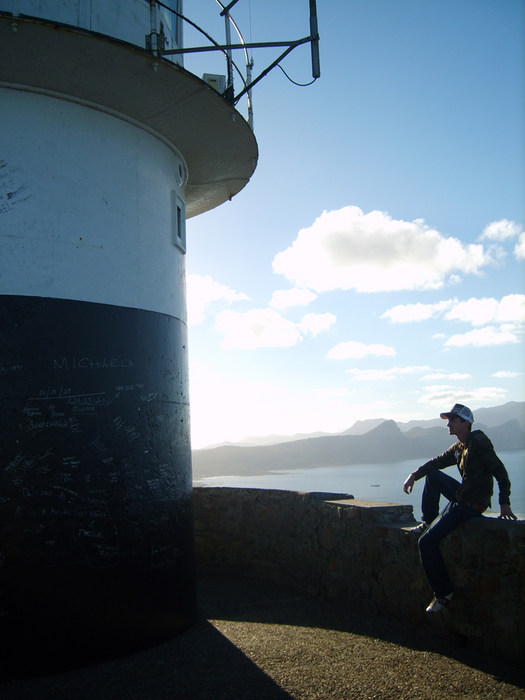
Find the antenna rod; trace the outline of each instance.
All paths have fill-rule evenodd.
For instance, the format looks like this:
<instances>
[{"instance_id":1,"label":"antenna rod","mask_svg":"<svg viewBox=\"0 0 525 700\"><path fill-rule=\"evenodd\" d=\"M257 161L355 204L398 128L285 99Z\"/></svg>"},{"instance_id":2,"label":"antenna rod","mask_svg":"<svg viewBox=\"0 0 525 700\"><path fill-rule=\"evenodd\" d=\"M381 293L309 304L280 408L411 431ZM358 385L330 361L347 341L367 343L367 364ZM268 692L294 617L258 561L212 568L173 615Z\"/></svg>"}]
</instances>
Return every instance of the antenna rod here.
<instances>
[{"instance_id":1,"label":"antenna rod","mask_svg":"<svg viewBox=\"0 0 525 700\"><path fill-rule=\"evenodd\" d=\"M312 78L320 78L319 40L316 6L316 0L309 0L310 8L310 24L311 46L312 68Z\"/></svg>"}]
</instances>

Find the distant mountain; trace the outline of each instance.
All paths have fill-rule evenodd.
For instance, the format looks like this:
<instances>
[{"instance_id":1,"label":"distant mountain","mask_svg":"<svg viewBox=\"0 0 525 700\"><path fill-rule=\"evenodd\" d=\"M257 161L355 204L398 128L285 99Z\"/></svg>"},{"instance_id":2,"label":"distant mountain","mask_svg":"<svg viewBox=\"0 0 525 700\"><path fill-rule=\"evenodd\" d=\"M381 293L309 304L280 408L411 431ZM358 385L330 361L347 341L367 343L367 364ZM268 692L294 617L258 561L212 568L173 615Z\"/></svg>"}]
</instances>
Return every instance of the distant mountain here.
<instances>
[{"instance_id":1,"label":"distant mountain","mask_svg":"<svg viewBox=\"0 0 525 700\"><path fill-rule=\"evenodd\" d=\"M360 421L356 433L352 434L351 429L342 433L295 439L280 443L256 446L228 445L193 451L193 474L195 479L213 476L262 474L275 470L280 470L356 464L361 463L387 463L413 459L420 463L444 451L453 441L445 427L444 420L412 421L404 432L393 420L384 420L375 425L375 421ZM488 434L497 451L525 450L525 403L514 402L498 407L478 410L475 414L476 421L475 426ZM362 434L363 424L373 427ZM478 417L483 419L484 423L478 422ZM504 421L497 425L498 418Z\"/></svg>"},{"instance_id":2,"label":"distant mountain","mask_svg":"<svg viewBox=\"0 0 525 700\"><path fill-rule=\"evenodd\" d=\"M525 431L525 402L508 402L506 404L490 408L481 408L474 411L475 425L482 423L491 429L512 420L516 420L521 429Z\"/></svg>"},{"instance_id":3,"label":"distant mountain","mask_svg":"<svg viewBox=\"0 0 525 700\"><path fill-rule=\"evenodd\" d=\"M474 427L476 428L483 429L482 424L486 428L493 428L501 425L510 420L516 420L524 432L525 430L525 402L510 402L494 407L477 409L473 411L475 420ZM434 427L443 427L443 421L437 416L435 419L425 420L414 420L404 423L397 424L404 433L414 427L421 427L425 428Z\"/></svg>"},{"instance_id":4,"label":"distant mountain","mask_svg":"<svg viewBox=\"0 0 525 700\"><path fill-rule=\"evenodd\" d=\"M511 419L499 426L495 427L486 427L481 424L478 427L484 431L490 438L497 452L498 451L512 451L525 449L525 441L524 437L525 433L520 424L517 420Z\"/></svg>"},{"instance_id":5,"label":"distant mountain","mask_svg":"<svg viewBox=\"0 0 525 700\"><path fill-rule=\"evenodd\" d=\"M377 419L359 420L355 423L348 429L341 434L348 435L361 435L366 433L372 430L387 420L383 418Z\"/></svg>"},{"instance_id":6,"label":"distant mountain","mask_svg":"<svg viewBox=\"0 0 525 700\"><path fill-rule=\"evenodd\" d=\"M311 433L302 433L291 435L285 435L273 434L262 436L248 436L237 442L225 442L207 446L205 449L210 449L218 447L231 446L259 446L276 444L280 444L301 439L324 436L334 434L321 431Z\"/></svg>"}]
</instances>

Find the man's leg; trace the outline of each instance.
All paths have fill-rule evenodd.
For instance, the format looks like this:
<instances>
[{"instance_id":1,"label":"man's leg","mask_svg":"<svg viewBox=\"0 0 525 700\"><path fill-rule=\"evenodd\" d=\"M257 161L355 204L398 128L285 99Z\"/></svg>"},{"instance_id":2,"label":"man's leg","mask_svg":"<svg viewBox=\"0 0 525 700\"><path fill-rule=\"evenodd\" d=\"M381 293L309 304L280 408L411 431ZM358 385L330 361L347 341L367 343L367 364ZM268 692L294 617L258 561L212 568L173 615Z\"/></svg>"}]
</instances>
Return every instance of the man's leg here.
<instances>
[{"instance_id":1,"label":"man's leg","mask_svg":"<svg viewBox=\"0 0 525 700\"><path fill-rule=\"evenodd\" d=\"M455 495L460 485L460 482L439 470L435 470L426 475L422 498L422 515L424 523L428 524L432 523L439 514L439 506L440 496L443 495L450 501L455 500Z\"/></svg>"},{"instance_id":2,"label":"man's leg","mask_svg":"<svg viewBox=\"0 0 525 700\"><path fill-rule=\"evenodd\" d=\"M418 541L421 560L426 577L437 598L444 598L453 592L453 586L448 574L439 546L442 539L464 522L473 517L481 517L481 513L462 503L453 501L448 504L439 517L434 520L431 525Z\"/></svg>"}]
</instances>

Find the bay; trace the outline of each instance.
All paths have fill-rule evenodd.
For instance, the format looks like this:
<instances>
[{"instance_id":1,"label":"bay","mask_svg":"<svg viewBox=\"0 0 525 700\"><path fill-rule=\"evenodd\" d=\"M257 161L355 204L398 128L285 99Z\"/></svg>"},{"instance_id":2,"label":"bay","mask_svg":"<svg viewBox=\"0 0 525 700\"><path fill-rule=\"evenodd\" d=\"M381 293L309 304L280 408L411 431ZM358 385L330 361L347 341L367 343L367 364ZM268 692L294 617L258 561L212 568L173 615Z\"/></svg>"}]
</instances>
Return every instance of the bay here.
<instances>
[{"instance_id":1,"label":"bay","mask_svg":"<svg viewBox=\"0 0 525 700\"><path fill-rule=\"evenodd\" d=\"M225 486L241 488L275 489L312 492L326 492L352 494L356 500L405 504L412 504L415 519L421 520L420 503L424 480L416 482L413 493L407 496L402 490L402 485L408 474L419 465L411 459L398 462L371 464L357 464L342 466L287 470L275 470L262 475L246 476L227 476L203 478L195 481L194 486ZM513 512L521 519L525 519L525 451L499 452L499 456L507 468L511 482L511 502ZM498 515L498 485L495 481L491 510L485 515ZM443 471L459 479L457 467L451 467Z\"/></svg>"}]
</instances>

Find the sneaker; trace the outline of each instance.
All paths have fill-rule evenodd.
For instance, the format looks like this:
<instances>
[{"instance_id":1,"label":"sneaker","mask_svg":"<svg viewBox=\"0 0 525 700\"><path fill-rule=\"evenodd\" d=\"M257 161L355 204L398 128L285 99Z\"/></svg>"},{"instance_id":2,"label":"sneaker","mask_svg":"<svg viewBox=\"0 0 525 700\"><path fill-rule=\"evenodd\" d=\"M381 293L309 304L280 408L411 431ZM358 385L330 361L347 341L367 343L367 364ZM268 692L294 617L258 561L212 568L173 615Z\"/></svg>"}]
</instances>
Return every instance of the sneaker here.
<instances>
[{"instance_id":1,"label":"sneaker","mask_svg":"<svg viewBox=\"0 0 525 700\"><path fill-rule=\"evenodd\" d=\"M419 524L419 525L412 528L410 528L410 532L412 532L418 534L422 534L429 528L429 524L424 521Z\"/></svg>"},{"instance_id":2,"label":"sneaker","mask_svg":"<svg viewBox=\"0 0 525 700\"><path fill-rule=\"evenodd\" d=\"M426 609L426 613L433 613L438 612L447 606L450 601L453 597L453 592L444 597L435 597Z\"/></svg>"}]
</instances>

